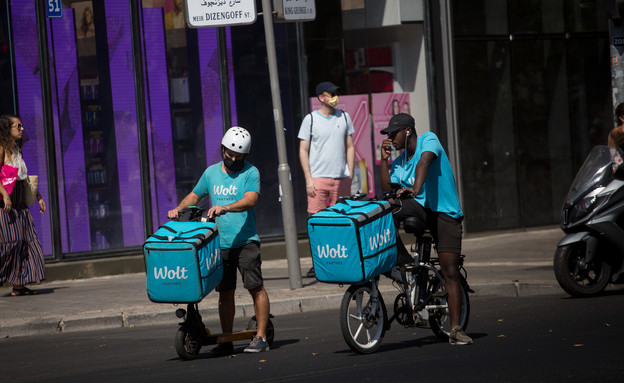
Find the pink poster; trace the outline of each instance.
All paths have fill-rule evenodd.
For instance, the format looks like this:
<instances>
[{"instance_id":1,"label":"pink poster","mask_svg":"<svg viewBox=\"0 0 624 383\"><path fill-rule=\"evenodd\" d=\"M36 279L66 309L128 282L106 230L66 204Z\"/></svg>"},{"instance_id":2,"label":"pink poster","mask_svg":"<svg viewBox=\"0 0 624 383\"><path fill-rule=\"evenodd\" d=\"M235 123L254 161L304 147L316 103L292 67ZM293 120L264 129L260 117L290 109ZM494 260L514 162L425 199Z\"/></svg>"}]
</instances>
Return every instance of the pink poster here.
<instances>
[{"instance_id":1,"label":"pink poster","mask_svg":"<svg viewBox=\"0 0 624 383\"><path fill-rule=\"evenodd\" d=\"M398 113L404 113L411 114L410 112L409 93L374 93L372 96L373 132L375 152L375 164L380 165L380 152L381 144L385 136L380 133L381 130L387 127L389 121L392 116Z\"/></svg>"},{"instance_id":2,"label":"pink poster","mask_svg":"<svg viewBox=\"0 0 624 383\"><path fill-rule=\"evenodd\" d=\"M340 95L337 108L346 111L352 119L354 126L354 131L353 138L355 149L355 167L352 185L352 193L360 192L367 193L370 197L375 194L372 147L371 146L369 108L368 101L368 95L365 94L361 95ZM312 111L319 109L321 105L317 97L310 98L310 107Z\"/></svg>"}]
</instances>

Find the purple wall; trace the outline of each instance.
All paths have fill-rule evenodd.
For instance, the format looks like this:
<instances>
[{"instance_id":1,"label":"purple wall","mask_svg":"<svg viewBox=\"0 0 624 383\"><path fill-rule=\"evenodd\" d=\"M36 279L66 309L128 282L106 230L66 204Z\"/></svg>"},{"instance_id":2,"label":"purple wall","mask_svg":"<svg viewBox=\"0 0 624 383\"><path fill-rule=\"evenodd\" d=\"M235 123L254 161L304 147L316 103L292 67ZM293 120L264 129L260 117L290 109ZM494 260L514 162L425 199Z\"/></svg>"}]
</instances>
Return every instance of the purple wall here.
<instances>
[{"instance_id":1,"label":"purple wall","mask_svg":"<svg viewBox=\"0 0 624 383\"><path fill-rule=\"evenodd\" d=\"M53 54L55 70L52 74L52 80L56 79L56 84L53 88L53 96L56 115L55 122L55 135L57 139L58 182L60 194L59 198L61 217L61 229L64 252L75 252L91 250L89 211L85 171L84 144L79 93L80 87L78 76L76 42L73 9L63 9L64 17L51 19L53 43L50 47Z\"/></svg>"},{"instance_id":2,"label":"purple wall","mask_svg":"<svg viewBox=\"0 0 624 383\"><path fill-rule=\"evenodd\" d=\"M129 2L116 0L105 0L108 39L110 74L110 84L112 93L119 183L123 235L124 241L123 246L129 247L143 244L145 237L143 226L143 218L141 192L141 181L139 163L136 104L134 89L134 73ZM115 247L122 244L111 244Z\"/></svg>"},{"instance_id":3,"label":"purple wall","mask_svg":"<svg viewBox=\"0 0 624 383\"><path fill-rule=\"evenodd\" d=\"M143 8L145 52L146 69L145 73L147 93L146 110L148 122L150 162L150 167L154 186L152 196L154 208L154 229L168 221L167 211L176 206L177 202L176 198L175 175L172 136L172 128L167 71L167 66L163 14L162 8Z\"/></svg>"},{"instance_id":4,"label":"purple wall","mask_svg":"<svg viewBox=\"0 0 624 383\"><path fill-rule=\"evenodd\" d=\"M11 5L12 27L14 37L15 71L18 87L17 95L18 101L18 112L24 125L26 138L23 154L30 175L39 175L39 190L45 201L49 203L48 194L48 183L46 177L46 163L42 106L42 94L41 90L39 58L37 46L38 40L34 1L13 1ZM38 236L43 248L44 254L52 254L50 227L49 214L41 215L33 206L33 216Z\"/></svg>"},{"instance_id":5,"label":"purple wall","mask_svg":"<svg viewBox=\"0 0 624 383\"><path fill-rule=\"evenodd\" d=\"M218 53L217 30L214 28L200 28L198 31L198 39L200 66L202 89L202 98L205 135L206 159L208 165L221 161L220 148L220 144L223 133L223 120L221 112L222 107L219 92L214 90L220 90L219 61ZM237 125L234 88L232 60L228 58L228 67L230 90L230 98L232 113L232 124ZM226 41L228 53L228 57L231 57L231 50L230 27L226 29Z\"/></svg>"}]
</instances>

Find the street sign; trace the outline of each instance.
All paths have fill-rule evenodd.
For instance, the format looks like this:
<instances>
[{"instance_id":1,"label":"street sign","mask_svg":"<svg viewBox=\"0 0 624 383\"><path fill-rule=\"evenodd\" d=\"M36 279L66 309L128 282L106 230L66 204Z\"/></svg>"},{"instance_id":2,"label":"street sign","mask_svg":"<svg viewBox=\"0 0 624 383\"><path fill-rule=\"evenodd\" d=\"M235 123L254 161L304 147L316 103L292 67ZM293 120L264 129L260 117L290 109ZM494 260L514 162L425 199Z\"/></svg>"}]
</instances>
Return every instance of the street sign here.
<instances>
[{"instance_id":1,"label":"street sign","mask_svg":"<svg viewBox=\"0 0 624 383\"><path fill-rule=\"evenodd\" d=\"M62 18L62 0L47 0L47 17L50 18Z\"/></svg>"},{"instance_id":2,"label":"street sign","mask_svg":"<svg viewBox=\"0 0 624 383\"><path fill-rule=\"evenodd\" d=\"M275 22L297 22L310 21L314 20L316 15L315 8L315 0L273 0L273 7L274 11L273 18Z\"/></svg>"},{"instance_id":3,"label":"street sign","mask_svg":"<svg viewBox=\"0 0 624 383\"><path fill-rule=\"evenodd\" d=\"M209 27L217 27L238 25L251 24L256 21L257 16L255 0L185 0L185 12L187 19L187 25L192 28Z\"/></svg>"}]
</instances>

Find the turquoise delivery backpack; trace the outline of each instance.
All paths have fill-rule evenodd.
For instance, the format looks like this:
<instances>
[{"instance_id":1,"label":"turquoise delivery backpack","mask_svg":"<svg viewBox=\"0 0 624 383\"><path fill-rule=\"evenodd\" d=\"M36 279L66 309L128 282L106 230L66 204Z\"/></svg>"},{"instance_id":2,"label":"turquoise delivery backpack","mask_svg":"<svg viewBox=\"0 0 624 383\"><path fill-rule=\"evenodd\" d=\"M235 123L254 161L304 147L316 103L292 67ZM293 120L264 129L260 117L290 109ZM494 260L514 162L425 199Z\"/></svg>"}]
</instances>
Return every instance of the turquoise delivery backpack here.
<instances>
[{"instance_id":1,"label":"turquoise delivery backpack","mask_svg":"<svg viewBox=\"0 0 624 383\"><path fill-rule=\"evenodd\" d=\"M161 227L151 236L147 240L143 246L147 280L146 287L148 296L151 301L159 303L197 303L210 293L222 279L223 271L217 225L213 222L186 222L170 221Z\"/></svg>"},{"instance_id":2,"label":"turquoise delivery backpack","mask_svg":"<svg viewBox=\"0 0 624 383\"><path fill-rule=\"evenodd\" d=\"M337 283L359 283L367 281L389 270L396 265L397 254L396 245L396 232L392 214L392 208L388 201L371 201L340 199L336 204L309 217L307 225L311 251L316 277L320 282Z\"/></svg>"}]
</instances>

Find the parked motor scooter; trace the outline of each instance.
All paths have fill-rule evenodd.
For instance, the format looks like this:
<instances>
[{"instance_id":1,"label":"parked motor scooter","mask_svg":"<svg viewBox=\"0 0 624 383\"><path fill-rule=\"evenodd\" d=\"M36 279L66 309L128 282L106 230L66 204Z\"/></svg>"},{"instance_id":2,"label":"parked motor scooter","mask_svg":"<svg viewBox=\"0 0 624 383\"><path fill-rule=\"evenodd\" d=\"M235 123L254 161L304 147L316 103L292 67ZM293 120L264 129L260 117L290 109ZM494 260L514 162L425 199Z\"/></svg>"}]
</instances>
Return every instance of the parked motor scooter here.
<instances>
[{"instance_id":1,"label":"parked motor scooter","mask_svg":"<svg viewBox=\"0 0 624 383\"><path fill-rule=\"evenodd\" d=\"M616 158L624 156L620 150L604 146L596 146L591 151L573 181L562 209L561 228L567 235L559 242L554 258L554 270L556 278L561 287L569 294L576 297L592 296L601 293L609 283L624 283L624 202L624 177L620 174L624 169L613 170L617 168Z\"/></svg>"}]
</instances>

